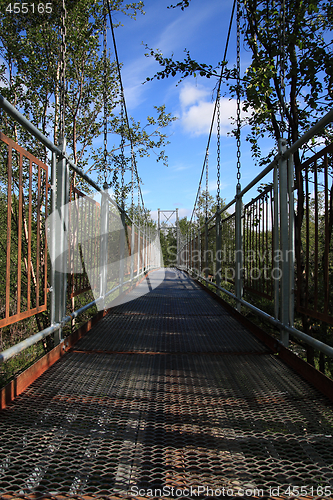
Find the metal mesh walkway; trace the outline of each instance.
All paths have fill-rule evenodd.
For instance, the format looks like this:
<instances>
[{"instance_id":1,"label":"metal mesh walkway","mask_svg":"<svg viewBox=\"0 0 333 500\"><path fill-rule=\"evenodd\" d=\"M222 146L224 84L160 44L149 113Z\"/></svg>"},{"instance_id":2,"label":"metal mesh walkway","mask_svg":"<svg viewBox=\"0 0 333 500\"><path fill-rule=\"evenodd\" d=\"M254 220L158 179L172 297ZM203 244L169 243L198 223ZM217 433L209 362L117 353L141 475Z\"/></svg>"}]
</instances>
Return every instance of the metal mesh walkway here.
<instances>
[{"instance_id":1,"label":"metal mesh walkway","mask_svg":"<svg viewBox=\"0 0 333 500\"><path fill-rule=\"evenodd\" d=\"M239 498L246 489L248 498L268 496L278 488L280 496L302 486L315 496L333 489L333 421L332 404L267 351L265 347L223 310L221 306L180 271L169 270L161 284L147 295L140 296L140 289L136 289L134 300L116 307L51 368L0 414L0 495L53 496L116 497L178 497L182 495L196 498L232 496ZM151 273L148 278L152 284L155 274Z\"/></svg>"}]
</instances>

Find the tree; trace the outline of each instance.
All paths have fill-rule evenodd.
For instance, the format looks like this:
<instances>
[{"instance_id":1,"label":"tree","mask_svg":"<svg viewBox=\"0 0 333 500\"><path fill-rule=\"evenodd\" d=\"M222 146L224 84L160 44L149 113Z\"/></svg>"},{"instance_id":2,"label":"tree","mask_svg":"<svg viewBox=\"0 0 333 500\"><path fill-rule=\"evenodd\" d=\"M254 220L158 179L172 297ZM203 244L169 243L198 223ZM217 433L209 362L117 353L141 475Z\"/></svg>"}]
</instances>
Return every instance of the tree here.
<instances>
[{"instance_id":1,"label":"tree","mask_svg":"<svg viewBox=\"0 0 333 500\"><path fill-rule=\"evenodd\" d=\"M11 14L5 10L9 2L0 0L0 55L4 61L0 67L1 94L24 113L26 117L56 144L58 143L60 94L59 84L61 61L61 21L62 7L61 2L52 3L52 11L36 16L29 7L28 13ZM72 155L73 161L86 170L94 170L99 172L103 166L101 150L93 144L103 131L103 112L104 66L101 45L103 29L103 3L92 0L67 0L66 31L66 103L65 132L68 153ZM116 67L110 52L107 56L106 81L108 92L107 101L108 133L118 137L124 135L127 148L129 136L131 134L134 150L140 156L148 155L152 152L156 153L158 161L168 162L164 149L168 142L165 129L175 118L165 111L165 105L155 106L157 117L148 116L146 125L132 121L130 133L119 118L120 90ZM48 152L8 119L3 112L4 132L16 140L21 139L33 154L45 160ZM109 145L107 169L116 188L122 165L127 168L129 161L120 159L119 150L120 138L118 144ZM134 18L138 13L143 12L143 2L139 1L126 4L122 1L114 1L111 8Z\"/></svg>"}]
</instances>

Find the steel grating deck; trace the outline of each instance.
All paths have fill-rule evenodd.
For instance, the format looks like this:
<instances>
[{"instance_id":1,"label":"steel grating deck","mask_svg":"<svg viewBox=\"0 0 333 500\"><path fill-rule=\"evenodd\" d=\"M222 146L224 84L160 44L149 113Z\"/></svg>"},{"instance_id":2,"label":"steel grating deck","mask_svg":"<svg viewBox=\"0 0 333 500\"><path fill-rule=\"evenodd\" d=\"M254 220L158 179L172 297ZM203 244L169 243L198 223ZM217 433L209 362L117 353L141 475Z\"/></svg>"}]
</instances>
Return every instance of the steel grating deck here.
<instances>
[{"instance_id":1,"label":"steel grating deck","mask_svg":"<svg viewBox=\"0 0 333 500\"><path fill-rule=\"evenodd\" d=\"M197 498L232 496L239 498L246 489L248 497L267 497L278 492L280 497L292 496L293 487L305 488L303 492L315 497L333 492L333 419L332 404L274 356L216 302L180 271L168 270L162 283L146 295L140 296L140 286L133 292L135 300L117 306L65 355L0 414L0 496L8 494L32 498L47 496L112 497L178 497L182 495ZM149 280L152 285L157 274L150 273Z\"/></svg>"}]
</instances>

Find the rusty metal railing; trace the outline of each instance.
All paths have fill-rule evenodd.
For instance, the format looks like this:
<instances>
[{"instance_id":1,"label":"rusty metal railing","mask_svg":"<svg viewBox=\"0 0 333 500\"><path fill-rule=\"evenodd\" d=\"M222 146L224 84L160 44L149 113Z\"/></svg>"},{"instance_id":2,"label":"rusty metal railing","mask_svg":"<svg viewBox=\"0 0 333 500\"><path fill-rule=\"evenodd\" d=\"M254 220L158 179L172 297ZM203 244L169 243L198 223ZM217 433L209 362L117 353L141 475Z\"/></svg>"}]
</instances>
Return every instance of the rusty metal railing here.
<instances>
[{"instance_id":1,"label":"rusty metal railing","mask_svg":"<svg viewBox=\"0 0 333 500\"><path fill-rule=\"evenodd\" d=\"M305 195L304 214L302 228L302 251L300 255L301 262L298 267L297 278L296 308L298 312L333 325L333 252L332 241L333 219L333 183L332 179L333 159L333 143L304 162L302 168L304 180L303 185Z\"/></svg>"},{"instance_id":2,"label":"rusty metal railing","mask_svg":"<svg viewBox=\"0 0 333 500\"><path fill-rule=\"evenodd\" d=\"M48 290L47 273L47 246L45 224L48 212L48 195L50 186L48 182L48 167L42 162L20 146L14 141L0 132L1 170L1 222L2 230L6 227L6 241L3 237L0 246L1 273L5 283L5 293L0 299L0 328L37 314L47 309L47 294Z\"/></svg>"},{"instance_id":3,"label":"rusty metal railing","mask_svg":"<svg viewBox=\"0 0 333 500\"><path fill-rule=\"evenodd\" d=\"M93 306L103 309L109 306L115 295L123 292L138 278L151 269L161 266L161 253L158 239L147 226L136 223L116 203L106 189L101 189L95 182L70 160L66 153L64 139L57 147L25 118L22 114L0 95L0 105L8 114L49 151L51 158L51 182L48 181L48 166L6 136L0 134L0 190L1 244L6 241L0 252L0 271L6 276L3 301L0 305L0 328L41 312L48 310L50 326L0 353L0 364L52 334L55 346L64 341L62 332L64 325ZM95 299L76 310L68 310L68 299L72 300L87 291L92 291ZM70 170L76 173L82 182L86 182L94 194L87 196L75 186L70 189L69 174ZM51 194L49 210L49 190ZM47 249L51 253L48 259ZM48 309L48 291L50 295ZM137 257L132 250L137 250ZM94 199L96 194L100 201Z\"/></svg>"}]
</instances>

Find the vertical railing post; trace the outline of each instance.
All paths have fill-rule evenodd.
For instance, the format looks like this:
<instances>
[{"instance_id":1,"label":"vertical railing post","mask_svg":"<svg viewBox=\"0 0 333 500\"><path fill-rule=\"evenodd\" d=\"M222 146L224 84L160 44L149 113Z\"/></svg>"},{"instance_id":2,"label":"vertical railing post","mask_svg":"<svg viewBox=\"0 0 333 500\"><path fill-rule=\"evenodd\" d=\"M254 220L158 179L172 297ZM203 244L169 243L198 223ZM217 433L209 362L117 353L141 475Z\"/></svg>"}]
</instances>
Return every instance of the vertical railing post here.
<instances>
[{"instance_id":1,"label":"vertical railing post","mask_svg":"<svg viewBox=\"0 0 333 500\"><path fill-rule=\"evenodd\" d=\"M160 246L160 252L162 251L161 242L161 231L160 214L160 208L158 208L158 239ZM161 265L161 252L160 255L158 258L158 267L162 266ZM163 264L164 266L164 263Z\"/></svg>"},{"instance_id":2,"label":"vertical railing post","mask_svg":"<svg viewBox=\"0 0 333 500\"><path fill-rule=\"evenodd\" d=\"M279 229L279 180L278 164L276 163L274 170L274 179L273 183L274 187L274 210L273 231L273 235L274 245L272 259L272 269L274 284L274 310L275 318L278 319L279 317L279 304L280 300L279 293L279 275L280 271L279 264L277 258L279 251L280 246Z\"/></svg>"},{"instance_id":3,"label":"vertical railing post","mask_svg":"<svg viewBox=\"0 0 333 500\"><path fill-rule=\"evenodd\" d=\"M191 226L189 238L190 244L190 249L189 262L189 266L190 272L192 275L192 271L193 255L193 243L192 232L192 228Z\"/></svg>"},{"instance_id":4,"label":"vertical railing post","mask_svg":"<svg viewBox=\"0 0 333 500\"><path fill-rule=\"evenodd\" d=\"M192 248L191 265L192 275L194 274L195 264L195 251L196 247L195 234L195 230L193 227L191 233Z\"/></svg>"},{"instance_id":5,"label":"vertical railing post","mask_svg":"<svg viewBox=\"0 0 333 500\"><path fill-rule=\"evenodd\" d=\"M199 258L198 263L198 272L199 278L201 275L201 271L202 267L201 262L201 236L200 223L199 221L198 236L198 256Z\"/></svg>"},{"instance_id":6,"label":"vertical railing post","mask_svg":"<svg viewBox=\"0 0 333 500\"><path fill-rule=\"evenodd\" d=\"M280 154L279 163L279 177L280 207L280 232L281 268L280 291L281 291L280 314L280 319L283 325L289 325L289 321L290 317L289 313L290 301L290 278L289 274L290 270L290 266L288 260L290 258L289 239L289 223L288 194L288 172L287 159L283 158L283 155L287 148L286 141L285 139L280 139L279 144L279 150ZM282 328L280 334L280 339L282 344L287 347L289 343L289 333Z\"/></svg>"},{"instance_id":7,"label":"vertical railing post","mask_svg":"<svg viewBox=\"0 0 333 500\"><path fill-rule=\"evenodd\" d=\"M59 215L61 222L61 229L58 234L54 234L55 240L55 254L57 258L56 268L54 272L54 323L60 323L66 315L67 270L68 246L67 236L68 224L69 181L69 169L65 158L61 156L56 165L56 181L55 204L55 208ZM54 342L57 346L63 339L61 327L54 335ZM64 138L59 139L59 147L65 154L66 146L66 142Z\"/></svg>"},{"instance_id":8,"label":"vertical railing post","mask_svg":"<svg viewBox=\"0 0 333 500\"><path fill-rule=\"evenodd\" d=\"M133 280L134 274L134 259L135 241L135 228L133 220L134 220L134 215L132 212L132 216L131 233L131 262L130 275L130 279Z\"/></svg>"},{"instance_id":9,"label":"vertical railing post","mask_svg":"<svg viewBox=\"0 0 333 500\"><path fill-rule=\"evenodd\" d=\"M205 250L204 257L205 273L205 277L207 280L209 275L208 268L208 228L207 217L205 220Z\"/></svg>"},{"instance_id":10,"label":"vertical railing post","mask_svg":"<svg viewBox=\"0 0 333 500\"><path fill-rule=\"evenodd\" d=\"M150 228L151 227L147 226L147 271L149 271L150 267Z\"/></svg>"},{"instance_id":11,"label":"vertical railing post","mask_svg":"<svg viewBox=\"0 0 333 500\"><path fill-rule=\"evenodd\" d=\"M295 223L294 200L294 168L293 155L289 155L288 162L288 187L289 209L289 260L288 258L289 265L289 292L290 290L289 299L289 325L293 327L294 325L295 299L295 231Z\"/></svg>"},{"instance_id":12,"label":"vertical railing post","mask_svg":"<svg viewBox=\"0 0 333 500\"><path fill-rule=\"evenodd\" d=\"M216 223L216 254L215 258L216 262L216 274L215 272L216 284L217 286L221 286L221 257L222 243L221 222L221 216L219 212L217 212L215 221Z\"/></svg>"},{"instance_id":13,"label":"vertical railing post","mask_svg":"<svg viewBox=\"0 0 333 500\"><path fill-rule=\"evenodd\" d=\"M176 239L177 253L176 262L176 266L179 267L180 263L180 238L179 223L179 219L178 208L176 208Z\"/></svg>"},{"instance_id":14,"label":"vertical railing post","mask_svg":"<svg viewBox=\"0 0 333 500\"><path fill-rule=\"evenodd\" d=\"M140 221L138 217L138 248L137 265L137 277L140 273L140 241L141 237L140 230Z\"/></svg>"},{"instance_id":15,"label":"vertical railing post","mask_svg":"<svg viewBox=\"0 0 333 500\"><path fill-rule=\"evenodd\" d=\"M51 284L50 307L50 313L51 325L54 325L56 323L55 316L55 310L56 298L55 294L56 290L55 275L55 262L51 262L50 278ZM51 213L54 214L56 210L56 185L57 187L56 178L56 170L57 166L56 155L53 151L52 155L51 166ZM50 234L49 239L50 254L54 256L56 255L56 241L57 239L56 228L54 224L49 227Z\"/></svg>"},{"instance_id":16,"label":"vertical railing post","mask_svg":"<svg viewBox=\"0 0 333 500\"><path fill-rule=\"evenodd\" d=\"M236 252L235 265L235 294L238 299L241 299L243 295L243 219L242 215L243 209L242 197L239 195L241 191L241 186L238 182L236 190L236 196L235 219L235 248ZM237 301L236 309L241 313L241 304Z\"/></svg>"},{"instance_id":17,"label":"vertical railing post","mask_svg":"<svg viewBox=\"0 0 333 500\"><path fill-rule=\"evenodd\" d=\"M104 190L101 195L101 208L100 215L101 219L100 228L100 297L103 297L103 309L105 309L105 297L107 290L107 279L108 257L108 218L109 214L108 197L108 189L107 185L104 185Z\"/></svg>"},{"instance_id":18,"label":"vertical railing post","mask_svg":"<svg viewBox=\"0 0 333 500\"><path fill-rule=\"evenodd\" d=\"M145 273L146 269L147 265L146 266L147 248L147 227L146 222L144 227L143 242L143 270Z\"/></svg>"},{"instance_id":19,"label":"vertical railing post","mask_svg":"<svg viewBox=\"0 0 333 500\"><path fill-rule=\"evenodd\" d=\"M125 252L125 243L126 239L125 235L126 227L125 212L123 208L121 211L121 222L120 243L120 258L119 273L120 295L123 291L124 274Z\"/></svg>"}]
</instances>

